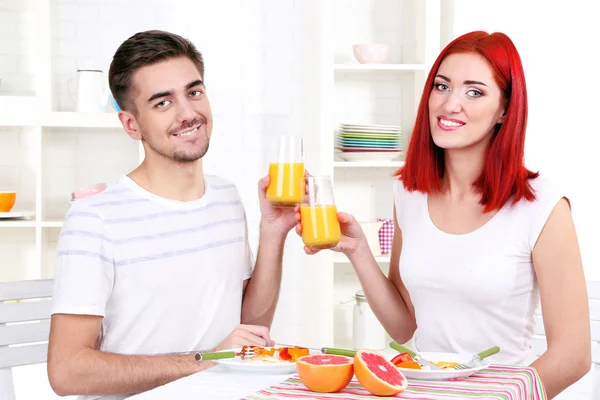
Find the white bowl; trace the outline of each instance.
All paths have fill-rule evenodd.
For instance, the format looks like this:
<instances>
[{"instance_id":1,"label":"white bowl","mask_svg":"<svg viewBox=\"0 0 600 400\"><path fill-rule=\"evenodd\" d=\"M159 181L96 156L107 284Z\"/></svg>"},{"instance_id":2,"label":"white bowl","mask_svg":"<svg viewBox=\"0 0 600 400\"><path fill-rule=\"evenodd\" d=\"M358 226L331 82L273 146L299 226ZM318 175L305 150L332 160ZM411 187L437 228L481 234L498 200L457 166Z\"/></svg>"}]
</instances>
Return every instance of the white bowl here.
<instances>
[{"instance_id":1,"label":"white bowl","mask_svg":"<svg viewBox=\"0 0 600 400\"><path fill-rule=\"evenodd\" d=\"M387 58L390 50L390 46L385 44L358 44L353 46L353 52L355 57L359 63L364 64L380 64L384 62Z\"/></svg>"}]
</instances>

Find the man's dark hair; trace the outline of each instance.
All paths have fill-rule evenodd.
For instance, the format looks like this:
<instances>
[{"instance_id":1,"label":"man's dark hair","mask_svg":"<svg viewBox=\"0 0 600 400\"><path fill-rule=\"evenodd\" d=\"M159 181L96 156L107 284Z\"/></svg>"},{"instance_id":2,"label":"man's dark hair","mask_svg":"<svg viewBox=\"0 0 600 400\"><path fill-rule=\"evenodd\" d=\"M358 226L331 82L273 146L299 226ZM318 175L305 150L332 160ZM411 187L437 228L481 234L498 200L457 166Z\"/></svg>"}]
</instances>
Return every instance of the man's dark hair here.
<instances>
[{"instance_id":1,"label":"man's dark hair","mask_svg":"<svg viewBox=\"0 0 600 400\"><path fill-rule=\"evenodd\" d=\"M157 30L152 30L137 33L121 44L115 53L109 69L109 85L113 96L121 109L137 113L133 99L133 75L139 68L157 63L171 58L182 57L187 57L195 64L203 80L204 78L204 63L202 55L190 41L178 35L168 32Z\"/></svg>"}]
</instances>

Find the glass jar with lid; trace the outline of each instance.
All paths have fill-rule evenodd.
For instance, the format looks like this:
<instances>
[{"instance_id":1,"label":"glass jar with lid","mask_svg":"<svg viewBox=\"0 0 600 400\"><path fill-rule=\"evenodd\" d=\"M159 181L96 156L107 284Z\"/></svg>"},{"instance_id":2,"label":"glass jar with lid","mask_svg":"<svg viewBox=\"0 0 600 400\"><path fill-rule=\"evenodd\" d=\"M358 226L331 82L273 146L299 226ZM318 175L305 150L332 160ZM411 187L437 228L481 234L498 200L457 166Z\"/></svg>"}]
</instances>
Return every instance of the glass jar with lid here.
<instances>
[{"instance_id":1,"label":"glass jar with lid","mask_svg":"<svg viewBox=\"0 0 600 400\"><path fill-rule=\"evenodd\" d=\"M374 350L382 350L387 347L385 330L371 309L363 291L359 289L354 295L355 303L353 313L353 345L355 349L367 348Z\"/></svg>"}]
</instances>

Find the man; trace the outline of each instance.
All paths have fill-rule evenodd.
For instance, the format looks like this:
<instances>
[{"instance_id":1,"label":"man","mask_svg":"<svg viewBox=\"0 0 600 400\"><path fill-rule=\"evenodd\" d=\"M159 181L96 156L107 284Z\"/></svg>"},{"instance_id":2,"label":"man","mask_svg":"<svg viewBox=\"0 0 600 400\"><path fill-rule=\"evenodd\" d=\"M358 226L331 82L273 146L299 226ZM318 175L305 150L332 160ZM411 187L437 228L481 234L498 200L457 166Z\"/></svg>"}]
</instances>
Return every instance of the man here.
<instances>
[{"instance_id":1,"label":"man","mask_svg":"<svg viewBox=\"0 0 600 400\"><path fill-rule=\"evenodd\" d=\"M174 34L158 31L148 31L136 34L124 42L115 53L109 72L110 88L121 109L119 116L122 125L131 138L142 141L146 157L140 166L103 192L74 204L68 213L60 236L49 346L48 372L51 385L57 394L118 398L150 389L210 367L209 362L194 360L195 352L239 347L243 345L273 345L269 333L279 293L283 247L286 236L296 222L292 210L274 209L265 198L268 176L258 183L261 216L259 248L255 266L248 242L245 212L236 187L221 177L203 175L202 158L208 150L212 127L212 115L203 80L204 68L202 56L190 42Z\"/></svg>"}]
</instances>

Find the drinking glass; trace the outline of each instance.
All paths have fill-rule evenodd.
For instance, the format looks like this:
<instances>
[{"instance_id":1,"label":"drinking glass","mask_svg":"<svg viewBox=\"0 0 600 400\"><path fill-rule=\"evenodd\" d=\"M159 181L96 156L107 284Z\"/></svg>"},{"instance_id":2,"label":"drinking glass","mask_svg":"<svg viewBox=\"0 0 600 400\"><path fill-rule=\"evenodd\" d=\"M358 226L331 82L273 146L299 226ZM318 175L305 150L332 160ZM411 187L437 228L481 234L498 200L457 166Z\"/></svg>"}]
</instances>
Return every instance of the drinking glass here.
<instances>
[{"instance_id":1,"label":"drinking glass","mask_svg":"<svg viewBox=\"0 0 600 400\"><path fill-rule=\"evenodd\" d=\"M301 204L304 195L305 187L303 153L303 141L302 137L291 135L280 135L274 143L270 153L269 166L269 170L270 182L267 188L266 195L267 199L275 206L282 207L292 207Z\"/></svg>"},{"instance_id":2,"label":"drinking glass","mask_svg":"<svg viewBox=\"0 0 600 400\"><path fill-rule=\"evenodd\" d=\"M337 215L337 210L334 199L332 183L329 176L310 176L305 179L307 184L305 197L300 208L301 214L302 236L303 243L308 247L312 249L326 249L331 248L337 245L341 238L340 224Z\"/></svg>"}]
</instances>

